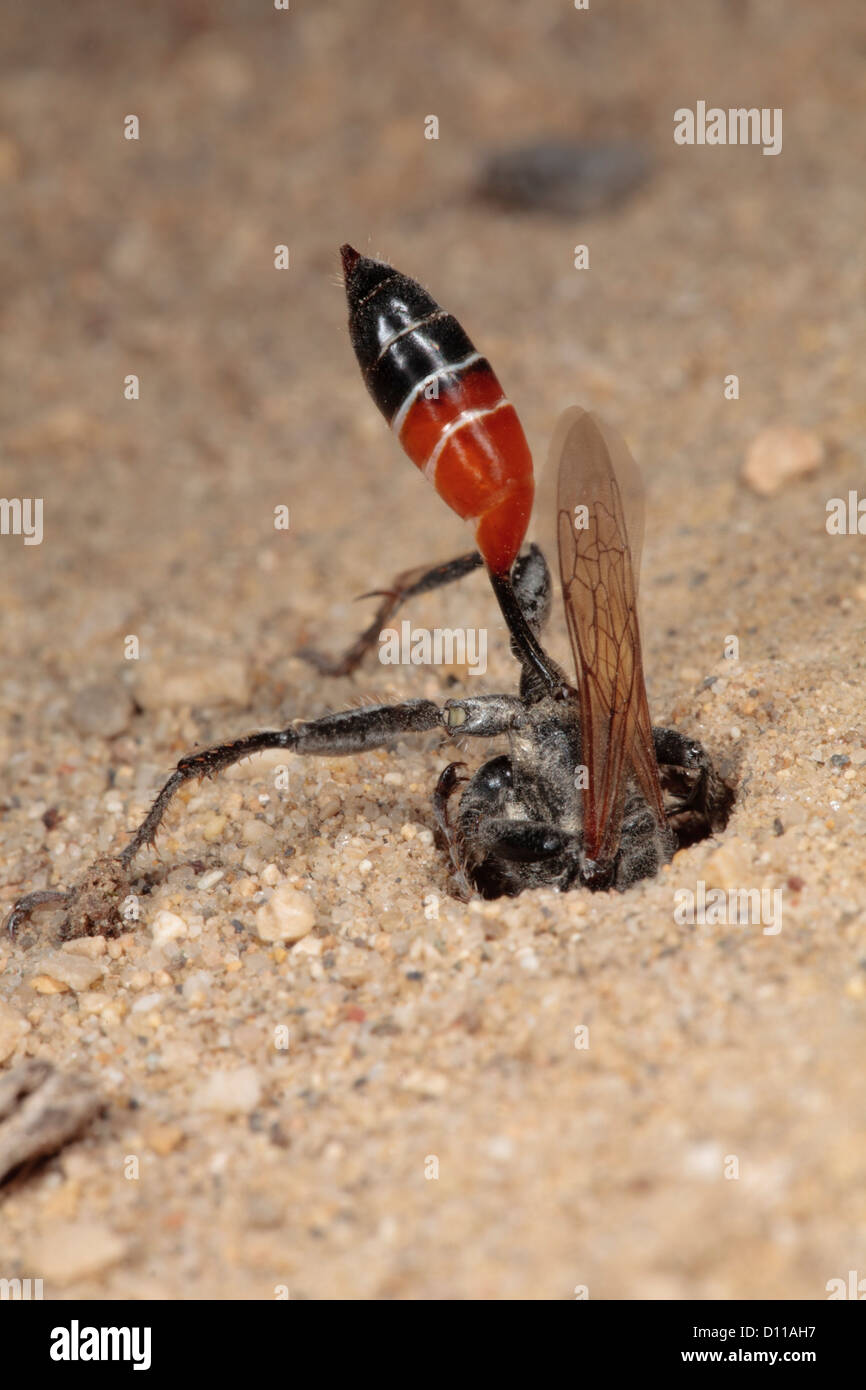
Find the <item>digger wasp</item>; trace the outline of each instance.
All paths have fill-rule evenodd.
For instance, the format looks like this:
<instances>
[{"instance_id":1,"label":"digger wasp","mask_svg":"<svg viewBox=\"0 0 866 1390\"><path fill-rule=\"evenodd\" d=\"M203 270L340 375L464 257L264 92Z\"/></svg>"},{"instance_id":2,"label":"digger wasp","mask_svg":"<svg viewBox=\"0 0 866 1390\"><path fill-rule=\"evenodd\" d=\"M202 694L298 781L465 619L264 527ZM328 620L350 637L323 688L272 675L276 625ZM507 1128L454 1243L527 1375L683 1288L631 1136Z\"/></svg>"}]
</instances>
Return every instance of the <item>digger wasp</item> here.
<instances>
[{"instance_id":1,"label":"digger wasp","mask_svg":"<svg viewBox=\"0 0 866 1390\"><path fill-rule=\"evenodd\" d=\"M700 743L672 728L652 727L644 682L637 612L638 474L624 441L592 415L574 406L560 420L554 439L558 568L576 678L572 682L540 643L552 604L551 574L540 546L524 544L534 497L533 465L522 427L492 368L459 325L416 281L346 245L341 250L352 344L369 392L406 452L447 504L474 528L475 549L445 563L404 572L385 593L372 623L340 659L303 652L321 671L346 675L358 666L400 604L484 566L509 632L511 649L520 669L518 692L449 699L440 706L427 698L346 710L192 752L180 760L130 841L115 858L97 862L90 880L68 892L42 891L19 900L9 917L10 931L38 905L67 905L67 921L87 925L94 891L121 889L139 852L152 843L174 793L188 780L212 775L265 748L318 756L343 756L393 744L411 734L439 730L456 739L505 739L508 751L487 760L468 780L459 777L460 762L450 762L438 779L432 805L440 840L448 850L457 894L497 897L541 886L621 890L656 873L678 848L725 826L733 796ZM453 819L450 801L461 782L464 787Z\"/></svg>"}]
</instances>

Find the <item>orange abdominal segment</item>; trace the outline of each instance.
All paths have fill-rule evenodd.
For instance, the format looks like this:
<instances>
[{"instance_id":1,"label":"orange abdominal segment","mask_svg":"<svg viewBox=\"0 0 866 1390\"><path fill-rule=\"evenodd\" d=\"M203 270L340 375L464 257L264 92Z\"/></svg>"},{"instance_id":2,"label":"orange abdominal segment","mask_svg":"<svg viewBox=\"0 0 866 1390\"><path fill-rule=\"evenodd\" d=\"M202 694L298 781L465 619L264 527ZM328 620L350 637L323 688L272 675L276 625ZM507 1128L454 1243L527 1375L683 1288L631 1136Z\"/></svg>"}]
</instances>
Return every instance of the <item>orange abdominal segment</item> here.
<instances>
[{"instance_id":1,"label":"orange abdominal segment","mask_svg":"<svg viewBox=\"0 0 866 1390\"><path fill-rule=\"evenodd\" d=\"M522 427L487 360L476 349L456 319L441 308L419 284L384 263L365 258L348 245L342 248L352 343L370 393L408 455L454 512L474 525L476 543L489 569L496 575L509 574L528 527L534 494L532 461Z\"/></svg>"},{"instance_id":2,"label":"orange abdominal segment","mask_svg":"<svg viewBox=\"0 0 866 1390\"><path fill-rule=\"evenodd\" d=\"M464 519L475 523L476 543L489 567L500 574L509 571L524 539L532 508L534 485L531 455L519 420L492 370L485 363L459 377L446 378L447 386L437 397L418 396L406 414L399 436L403 448L449 506Z\"/></svg>"}]
</instances>

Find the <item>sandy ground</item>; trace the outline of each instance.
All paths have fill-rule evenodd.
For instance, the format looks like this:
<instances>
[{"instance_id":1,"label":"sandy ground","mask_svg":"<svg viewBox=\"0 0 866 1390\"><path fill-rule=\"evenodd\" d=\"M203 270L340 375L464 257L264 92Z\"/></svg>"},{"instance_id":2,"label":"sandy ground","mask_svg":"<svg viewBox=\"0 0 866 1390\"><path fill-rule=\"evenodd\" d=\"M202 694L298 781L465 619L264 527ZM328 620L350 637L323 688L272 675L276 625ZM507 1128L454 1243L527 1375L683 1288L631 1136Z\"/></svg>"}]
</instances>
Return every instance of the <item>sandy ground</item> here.
<instances>
[{"instance_id":1,"label":"sandy ground","mask_svg":"<svg viewBox=\"0 0 866 1390\"><path fill-rule=\"evenodd\" d=\"M213 5L41 6L8 17L0 102L2 495L44 498L43 544L2 535L2 907L29 889L74 882L97 852L122 845L174 761L193 746L361 700L513 688L514 671L483 577L412 606L415 624L490 626L488 675L367 664L354 678L321 679L292 654L308 641L337 651L371 613L351 600L409 565L465 550L467 534L406 462L364 392L346 335L336 247L347 240L422 279L492 358L541 462L559 409L577 401L624 430L647 479L643 586L645 662L653 717L702 738L738 788L730 826L624 896L539 892L485 905L455 901L431 833L430 791L452 750L437 735L352 760L258 759L180 796L140 883L140 924L118 939L74 942L58 964L56 914L0 943L0 1053L4 1069L35 1056L96 1081L108 1106L77 1143L6 1187L0 1209L0 1276L43 1277L46 1297L272 1298L566 1298L825 1298L827 1280L866 1270L862 1060L866 1038L866 738L863 721L866 538L827 535L826 500L865 490L862 140L866 19L861 4L706 3L686 18L681 5L449 4ZM654 175L628 202L586 218L496 211L469 195L484 150L542 135L644 140ZM698 102L784 109L783 152L674 145L673 110ZM674 894L697 884L783 891L783 928L677 924ZM817 434L824 463L765 499L740 478L749 445L769 425ZM268 900L286 884L303 893L309 932L297 943L262 940ZM572 269L575 244L590 246L590 270ZM290 246L290 270L272 268L276 244ZM126 115L139 115L140 140L122 139ZM273 529L277 505L290 507L290 530ZM128 374L140 377L140 400L123 399ZM428 114L439 116L439 141L423 139Z\"/></svg>"}]
</instances>

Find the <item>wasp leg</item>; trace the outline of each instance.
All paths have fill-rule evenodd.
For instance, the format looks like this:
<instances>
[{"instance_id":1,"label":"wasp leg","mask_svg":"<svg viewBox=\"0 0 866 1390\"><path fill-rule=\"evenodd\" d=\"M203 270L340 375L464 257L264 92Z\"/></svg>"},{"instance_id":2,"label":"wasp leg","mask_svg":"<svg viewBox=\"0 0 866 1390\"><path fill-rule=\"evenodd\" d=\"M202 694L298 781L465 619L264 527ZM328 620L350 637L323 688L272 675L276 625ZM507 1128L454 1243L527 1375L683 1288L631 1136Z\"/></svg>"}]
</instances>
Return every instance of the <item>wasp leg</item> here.
<instances>
[{"instance_id":1,"label":"wasp leg","mask_svg":"<svg viewBox=\"0 0 866 1390\"><path fill-rule=\"evenodd\" d=\"M404 602L413 597L457 581L483 564L481 555L477 551L468 553L432 567L422 566L401 573L393 581L389 589L362 594L361 598L380 596L382 600L371 623L340 657L333 658L312 648L301 649L297 655L307 661L323 674L341 676L350 674L359 666L367 652L377 645L381 632Z\"/></svg>"},{"instance_id":2,"label":"wasp leg","mask_svg":"<svg viewBox=\"0 0 866 1390\"><path fill-rule=\"evenodd\" d=\"M282 749L299 754L326 756L344 756L387 745L406 734L430 730L441 726L442 712L433 702L419 699L392 706L375 706L327 715L312 721L297 720L285 730L263 732L192 753L182 759L155 799L147 816L119 857L123 865L128 865L143 846L152 844L169 802L181 785L193 778L211 777L252 754L268 749Z\"/></svg>"},{"instance_id":3,"label":"wasp leg","mask_svg":"<svg viewBox=\"0 0 866 1390\"><path fill-rule=\"evenodd\" d=\"M734 797L732 789L720 777L702 744L672 728L656 727L653 731L653 739L663 790L676 797L677 803L667 817L682 847L724 828L728 820Z\"/></svg>"},{"instance_id":4,"label":"wasp leg","mask_svg":"<svg viewBox=\"0 0 866 1390\"><path fill-rule=\"evenodd\" d=\"M637 796L627 801L624 813L619 850L616 857L614 878L611 886L621 892L642 879L654 877L664 863L668 863L679 846L678 837L670 819L662 827L657 823L656 816L642 796Z\"/></svg>"},{"instance_id":5,"label":"wasp leg","mask_svg":"<svg viewBox=\"0 0 866 1390\"><path fill-rule=\"evenodd\" d=\"M213 776L245 758L267 749L284 749L289 752L322 756L343 756L387 745L406 735L442 728L443 713L434 702L418 699L391 706L377 706L340 712L311 721L297 720L285 730L256 733L225 744L199 750L182 758L156 797L147 815L130 841L111 864L117 866L116 879L121 882L132 861L142 848L153 843L170 801L181 786L189 780ZM7 920L8 928L13 932L33 909L45 903L73 902L80 894L75 888L66 893L55 891L30 894L15 903ZM100 871L106 881L109 875L107 865L102 864Z\"/></svg>"},{"instance_id":6,"label":"wasp leg","mask_svg":"<svg viewBox=\"0 0 866 1390\"><path fill-rule=\"evenodd\" d=\"M503 896L517 896L524 888L551 882L548 869L540 879L534 879L531 866L541 866L567 851L572 838L553 823L483 816L475 820L471 843L472 859L470 867L471 879L481 896L488 899Z\"/></svg>"},{"instance_id":7,"label":"wasp leg","mask_svg":"<svg viewBox=\"0 0 866 1390\"><path fill-rule=\"evenodd\" d=\"M442 720L449 733L456 736L495 737L519 728L526 720L525 704L519 696L493 695L470 697L445 701L442 711Z\"/></svg>"},{"instance_id":8,"label":"wasp leg","mask_svg":"<svg viewBox=\"0 0 866 1390\"><path fill-rule=\"evenodd\" d=\"M458 776L457 769L467 766L462 762L452 762L444 768L438 779L433 798L434 816L441 839L449 853L459 894L465 901L471 896L472 890L464 870L462 859L459 834L456 828L451 825L448 815L448 802L459 784L469 779Z\"/></svg>"},{"instance_id":9,"label":"wasp leg","mask_svg":"<svg viewBox=\"0 0 866 1390\"><path fill-rule=\"evenodd\" d=\"M297 654L325 675L338 676L351 674L378 642L381 632L407 600L458 581L483 565L480 552L474 551L435 566L421 566L399 574L387 590L372 591L359 597L381 597L381 602L371 623L341 656L333 658L312 648L302 648ZM521 609L532 632L537 636L547 620L551 609L552 589L550 573L544 557L537 545L531 544L516 560L512 574L512 584ZM512 652L525 665L520 648L511 637Z\"/></svg>"},{"instance_id":10,"label":"wasp leg","mask_svg":"<svg viewBox=\"0 0 866 1390\"><path fill-rule=\"evenodd\" d=\"M571 837L554 824L527 820L512 820L505 818L492 818L481 825L480 841L486 855L516 863L533 863L549 859L563 852Z\"/></svg>"},{"instance_id":11,"label":"wasp leg","mask_svg":"<svg viewBox=\"0 0 866 1390\"><path fill-rule=\"evenodd\" d=\"M29 917L31 913L41 906L58 906L67 902L68 896L66 892L61 890L37 890L19 899L15 902L6 919L6 927L9 935L14 937L20 924Z\"/></svg>"}]
</instances>

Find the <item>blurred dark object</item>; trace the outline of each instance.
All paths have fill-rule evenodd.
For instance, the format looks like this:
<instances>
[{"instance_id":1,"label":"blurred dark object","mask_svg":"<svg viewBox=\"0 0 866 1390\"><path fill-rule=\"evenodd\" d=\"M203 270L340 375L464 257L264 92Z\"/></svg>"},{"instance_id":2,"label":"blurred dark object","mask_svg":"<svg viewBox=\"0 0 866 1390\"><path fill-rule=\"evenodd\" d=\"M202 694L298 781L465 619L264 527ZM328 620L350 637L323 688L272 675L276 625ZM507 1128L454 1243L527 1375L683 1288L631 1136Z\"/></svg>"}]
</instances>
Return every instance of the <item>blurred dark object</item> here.
<instances>
[{"instance_id":1,"label":"blurred dark object","mask_svg":"<svg viewBox=\"0 0 866 1390\"><path fill-rule=\"evenodd\" d=\"M30 1059L0 1076L0 1184L24 1165L29 1165L58 1151L78 1136L105 1106L105 1099L87 1078L73 1073L63 1073L44 1060Z\"/></svg>"},{"instance_id":2,"label":"blurred dark object","mask_svg":"<svg viewBox=\"0 0 866 1390\"><path fill-rule=\"evenodd\" d=\"M488 156L481 167L477 183L477 192L484 199L515 210L552 212L564 216L591 213L613 205L629 195L648 177L651 165L648 155L640 146L627 142L604 144L541 141L530 145L503 150Z\"/></svg>"}]
</instances>

